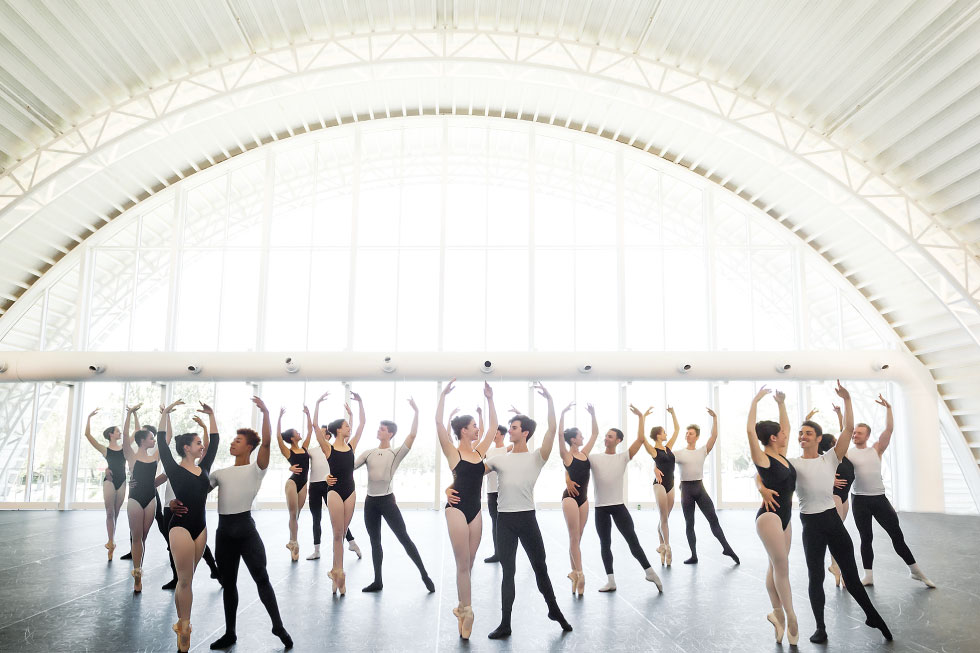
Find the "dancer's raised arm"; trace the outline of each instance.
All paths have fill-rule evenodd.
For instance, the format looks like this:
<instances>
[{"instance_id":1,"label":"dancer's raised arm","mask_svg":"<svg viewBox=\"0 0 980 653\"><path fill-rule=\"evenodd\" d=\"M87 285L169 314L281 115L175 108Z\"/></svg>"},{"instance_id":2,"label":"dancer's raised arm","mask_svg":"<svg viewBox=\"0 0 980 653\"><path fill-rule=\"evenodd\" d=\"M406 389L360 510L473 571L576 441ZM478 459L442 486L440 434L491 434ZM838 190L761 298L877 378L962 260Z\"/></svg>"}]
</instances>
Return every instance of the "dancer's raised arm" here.
<instances>
[{"instance_id":1,"label":"dancer's raised arm","mask_svg":"<svg viewBox=\"0 0 980 653\"><path fill-rule=\"evenodd\" d=\"M132 450L133 440L130 434L130 423L131 419L140 408L141 404L127 407L122 436L122 448L124 456L127 462L131 464L136 461L136 453ZM138 425L136 430L139 430Z\"/></svg>"},{"instance_id":2,"label":"dancer's raised arm","mask_svg":"<svg viewBox=\"0 0 980 653\"><path fill-rule=\"evenodd\" d=\"M778 406L779 415L780 431L788 436L791 428L785 402L786 397L785 392L777 390L774 394L774 399ZM789 438L785 437L783 444L778 448L778 454L785 456L788 450Z\"/></svg>"},{"instance_id":3,"label":"dancer's raised arm","mask_svg":"<svg viewBox=\"0 0 980 653\"><path fill-rule=\"evenodd\" d=\"M351 392L351 398L359 404L358 426L354 436L349 442L350 450L355 450L360 439L366 424L365 411L361 396L357 393Z\"/></svg>"},{"instance_id":4,"label":"dancer's raised arm","mask_svg":"<svg viewBox=\"0 0 980 653\"><path fill-rule=\"evenodd\" d=\"M838 459L842 461L850 446L854 423L852 401L848 390L842 386L838 379L835 391L842 400L844 405L844 426L834 448Z\"/></svg>"},{"instance_id":5,"label":"dancer's raised arm","mask_svg":"<svg viewBox=\"0 0 980 653\"><path fill-rule=\"evenodd\" d=\"M413 419L410 431L403 443L403 447L410 450L413 445L417 435L419 418L419 410L413 398L409 397L408 402L413 411Z\"/></svg>"},{"instance_id":6,"label":"dancer's raised arm","mask_svg":"<svg viewBox=\"0 0 980 653\"><path fill-rule=\"evenodd\" d=\"M767 388L762 386L753 399L748 414L746 426L751 458L753 463L764 468L769 468L769 460L767 455L763 450L759 439L756 432L757 412L758 403L772 391ZM757 486L761 488L761 478L757 477Z\"/></svg>"},{"instance_id":7,"label":"dancer's raised arm","mask_svg":"<svg viewBox=\"0 0 980 653\"><path fill-rule=\"evenodd\" d=\"M710 453L718 439L718 421L716 413L711 408L707 408L708 413L712 419L712 425L711 434L706 445L706 452Z\"/></svg>"},{"instance_id":8,"label":"dancer's raised arm","mask_svg":"<svg viewBox=\"0 0 980 653\"><path fill-rule=\"evenodd\" d=\"M630 461L633 458L645 441L644 435L645 425L645 418L652 413L653 408L649 407L645 412L641 412L638 408L631 404L630 407L631 412L638 417L638 425L637 436L634 442L630 444L628 451Z\"/></svg>"},{"instance_id":9,"label":"dancer's raised arm","mask_svg":"<svg viewBox=\"0 0 980 653\"><path fill-rule=\"evenodd\" d=\"M89 415L87 419L84 434L92 446L104 457L106 454L107 447L96 440L91 433L91 418L100 412L100 408L95 408ZM124 444L124 452L127 448ZM124 442L125 444L125 436L124 438Z\"/></svg>"},{"instance_id":10,"label":"dancer's raised arm","mask_svg":"<svg viewBox=\"0 0 980 653\"><path fill-rule=\"evenodd\" d=\"M553 448L557 427L554 403L553 398L548 390L539 382L534 385L539 394L547 399L548 407L548 428L542 441L540 449L540 454L543 460L547 461ZM496 429L496 423L492 428Z\"/></svg>"},{"instance_id":11,"label":"dancer's raised arm","mask_svg":"<svg viewBox=\"0 0 980 653\"><path fill-rule=\"evenodd\" d=\"M886 426L873 446L881 457L889 445L891 440L894 426L893 410L891 405L884 397L880 393L875 403L886 408Z\"/></svg>"},{"instance_id":12,"label":"dancer's raised arm","mask_svg":"<svg viewBox=\"0 0 980 653\"><path fill-rule=\"evenodd\" d=\"M458 452L451 440L446 426L443 421L444 408L446 396L454 390L455 377L444 385L444 388L440 394L436 409L435 418L437 435L444 455L451 468L454 467L459 458Z\"/></svg>"},{"instance_id":13,"label":"dancer's raised arm","mask_svg":"<svg viewBox=\"0 0 980 653\"><path fill-rule=\"evenodd\" d=\"M276 433L277 442L282 456L288 460L290 455L290 447L286 446L282 436L281 424L283 416L286 411L285 407L281 407L280 410L277 422Z\"/></svg>"},{"instance_id":14,"label":"dancer's raised arm","mask_svg":"<svg viewBox=\"0 0 980 653\"><path fill-rule=\"evenodd\" d=\"M493 391L488 382L485 381L484 394L488 404L488 427L481 441L477 444L476 449L481 457L485 457L496 435L498 422L493 395Z\"/></svg>"},{"instance_id":15,"label":"dancer's raised arm","mask_svg":"<svg viewBox=\"0 0 980 653\"><path fill-rule=\"evenodd\" d=\"M265 403L259 397L255 396L251 399L262 414L262 419L261 442L257 456L257 464L260 469L267 469L270 461L271 447L271 422L268 409ZM307 410L307 418L309 418L309 414Z\"/></svg>"},{"instance_id":16,"label":"dancer's raised arm","mask_svg":"<svg viewBox=\"0 0 980 653\"><path fill-rule=\"evenodd\" d=\"M680 433L680 425L675 413L675 409L671 406L667 406L666 410L671 415L673 427L673 432L671 438L667 441L665 446L668 448L673 449L675 443Z\"/></svg>"},{"instance_id":17,"label":"dancer's raised arm","mask_svg":"<svg viewBox=\"0 0 980 653\"><path fill-rule=\"evenodd\" d=\"M594 405L590 403L587 403L586 411L591 415L591 426L592 432L590 438L581 451L587 455L590 453L596 442L599 435L599 428L596 417Z\"/></svg>"},{"instance_id":18,"label":"dancer's raised arm","mask_svg":"<svg viewBox=\"0 0 980 653\"><path fill-rule=\"evenodd\" d=\"M559 438L558 436L559 453L562 463L567 467L571 462L571 456L568 445L565 440L564 434L565 432L564 422L565 414L571 410L575 403L576 402L570 402L562 411L560 415L558 429Z\"/></svg>"}]
</instances>

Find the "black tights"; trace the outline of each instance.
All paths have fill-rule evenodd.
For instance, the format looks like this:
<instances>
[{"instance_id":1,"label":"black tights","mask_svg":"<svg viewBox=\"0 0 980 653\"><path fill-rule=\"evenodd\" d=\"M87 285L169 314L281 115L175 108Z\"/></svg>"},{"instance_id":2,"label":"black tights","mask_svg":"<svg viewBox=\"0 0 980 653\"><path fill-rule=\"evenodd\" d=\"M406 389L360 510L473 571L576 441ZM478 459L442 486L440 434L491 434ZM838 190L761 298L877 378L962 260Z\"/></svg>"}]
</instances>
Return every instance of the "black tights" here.
<instances>
[{"instance_id":1,"label":"black tights","mask_svg":"<svg viewBox=\"0 0 980 653\"><path fill-rule=\"evenodd\" d=\"M866 496L854 495L852 503L854 519L861 539L861 555L864 569L871 570L874 561L872 518L876 520L891 538L894 549L907 565L915 565L915 559L906 542L899 521L899 517L885 495Z\"/></svg>"},{"instance_id":2,"label":"black tights","mask_svg":"<svg viewBox=\"0 0 980 653\"><path fill-rule=\"evenodd\" d=\"M419 552L407 532L404 520L395 500L394 494L388 494L380 497L372 496L367 497L364 504L364 521L371 543L375 579L375 583L382 583L382 570L383 552L381 538L381 520L384 519L424 578L428 577Z\"/></svg>"},{"instance_id":3,"label":"black tights","mask_svg":"<svg viewBox=\"0 0 980 653\"><path fill-rule=\"evenodd\" d=\"M321 529L322 509L326 503L326 499L328 486L326 481L309 482L308 499L309 509L313 518L313 525L314 545L320 545L322 531ZM353 541L354 537L348 528L345 537L348 542Z\"/></svg>"},{"instance_id":4,"label":"black tights","mask_svg":"<svg viewBox=\"0 0 980 653\"><path fill-rule=\"evenodd\" d=\"M174 581L177 579L176 569L169 542L169 523L171 519L172 513L169 507L161 509L159 499L157 503L158 508L155 516L155 520L161 533L164 537L167 547L168 555ZM209 546L206 544L203 557L210 570L213 577L220 578L215 558Z\"/></svg>"},{"instance_id":5,"label":"black tights","mask_svg":"<svg viewBox=\"0 0 980 653\"><path fill-rule=\"evenodd\" d=\"M696 556L695 511L695 503L708 521L712 533L723 546L723 553L728 553L732 551L723 531L717 516L713 502L705 489L701 480L695 481L684 481L680 482L682 509L686 524L686 533L692 556Z\"/></svg>"},{"instance_id":6,"label":"black tights","mask_svg":"<svg viewBox=\"0 0 980 653\"><path fill-rule=\"evenodd\" d=\"M623 503L610 506L595 507L595 521L600 543L602 560L607 574L613 574L613 555L611 549L611 529L613 521L627 543L633 556L637 559L643 569L649 568L650 564L640 544L634 528L634 523L627 509Z\"/></svg>"},{"instance_id":7,"label":"black tights","mask_svg":"<svg viewBox=\"0 0 980 653\"><path fill-rule=\"evenodd\" d=\"M234 634L236 630L236 619L239 600L237 581L239 565L243 559L253 580L256 584L259 596L269 615L274 629L279 629L283 627L274 591L266 568L267 562L265 548L249 512L232 515L219 515L219 522L216 534L216 547L223 588L223 600L227 634Z\"/></svg>"},{"instance_id":8,"label":"black tights","mask_svg":"<svg viewBox=\"0 0 980 653\"><path fill-rule=\"evenodd\" d=\"M545 546L534 510L517 512L502 512L498 514L497 532L500 562L502 567L501 596L503 622L508 625L515 597L516 553L519 540L528 557L535 576L537 587L550 609L557 606L554 590L547 571Z\"/></svg>"},{"instance_id":9,"label":"black tights","mask_svg":"<svg viewBox=\"0 0 980 653\"><path fill-rule=\"evenodd\" d=\"M825 598L823 584L825 574L824 563L827 548L839 566L847 590L865 612L867 618L872 621L880 621L881 617L875 608L861 582L856 565L852 541L835 507L823 512L814 514L800 514L803 529L802 538L809 579L808 589L811 606L818 628L825 628L824 615Z\"/></svg>"},{"instance_id":10,"label":"black tights","mask_svg":"<svg viewBox=\"0 0 980 653\"><path fill-rule=\"evenodd\" d=\"M498 556L497 539L498 502L498 492L487 492L487 499L488 509L492 522L491 531L493 544L494 548L493 552L493 556Z\"/></svg>"}]
</instances>

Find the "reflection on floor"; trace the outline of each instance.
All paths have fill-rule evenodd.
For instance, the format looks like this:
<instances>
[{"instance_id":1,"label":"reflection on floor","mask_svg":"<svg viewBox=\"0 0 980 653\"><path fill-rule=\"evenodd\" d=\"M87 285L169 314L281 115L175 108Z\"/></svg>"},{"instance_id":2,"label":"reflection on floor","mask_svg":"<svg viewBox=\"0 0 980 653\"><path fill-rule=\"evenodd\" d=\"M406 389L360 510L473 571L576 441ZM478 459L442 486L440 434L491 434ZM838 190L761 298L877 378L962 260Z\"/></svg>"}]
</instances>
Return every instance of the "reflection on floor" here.
<instances>
[{"instance_id":1,"label":"reflection on floor","mask_svg":"<svg viewBox=\"0 0 980 653\"><path fill-rule=\"evenodd\" d=\"M584 599L572 599L568 580L567 531L560 511L538 513L548 548L549 571L561 605L576 631L563 636L555 623L548 621L525 556L519 552L513 639L502 643L485 638L499 619L499 566L481 562L489 552L489 518L484 514L485 537L473 572L475 625L471 643L460 642L451 609L456 605L455 568L441 512L405 511L406 522L437 586L437 593L427 595L414 568L391 533L384 530L385 564L384 591L365 595L359 589L373 580L369 545L359 510L351 524L365 555L360 561L345 548L348 595L340 600L330 595L329 549L319 561L305 561L312 542L309 514L302 515L300 561L289 561L286 513L274 511L254 513L269 554L269 568L284 619L299 652L329 649L355 651L450 650L675 651L778 651L765 616L770 608L764 585L765 557L754 530L754 511L720 511L722 523L743 564L736 567L722 556L703 519L698 520L700 565L682 565L688 551L679 509L671 517L675 565L661 571L665 592L659 596L614 530L618 592L601 594L596 591L605 581L593 524L587 526L583 546L587 586ZM120 542L116 562L105 563L104 515L97 512L6 512L0 512L0 651L158 651L175 650L173 593L159 589L171 577L163 541L156 528L149 536L143 595L133 596L129 562L117 560L128 548ZM876 584L870 593L895 634L895 643L887 646L876 632L864 626L862 612L848 595L826 580L829 645L815 646L805 640L815 626L808 602L798 518L794 517L794 547L791 560L792 585L801 625L801 650L980 651L980 518L921 514L901 515L909 546L940 589L929 590L911 580L883 531L876 526ZM202 562L194 582L193 649L203 651L224 631L220 589ZM239 652L281 650L244 566L240 573ZM642 543L657 568L655 511L633 512ZM218 517L210 513L211 544ZM129 529L123 524L118 541L125 542Z\"/></svg>"}]
</instances>

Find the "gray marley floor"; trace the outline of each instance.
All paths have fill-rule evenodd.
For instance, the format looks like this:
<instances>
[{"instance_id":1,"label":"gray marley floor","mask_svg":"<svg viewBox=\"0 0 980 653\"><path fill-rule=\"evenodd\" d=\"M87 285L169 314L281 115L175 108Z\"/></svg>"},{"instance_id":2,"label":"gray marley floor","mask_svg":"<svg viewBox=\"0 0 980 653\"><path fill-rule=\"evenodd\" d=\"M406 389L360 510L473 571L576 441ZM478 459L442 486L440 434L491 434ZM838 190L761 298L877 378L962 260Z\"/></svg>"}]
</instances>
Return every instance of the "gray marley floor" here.
<instances>
[{"instance_id":1,"label":"gray marley floor","mask_svg":"<svg viewBox=\"0 0 980 653\"><path fill-rule=\"evenodd\" d=\"M361 561L345 549L348 595L341 599L330 596L329 558L306 562L312 543L310 516L305 511L300 522L301 560L292 564L285 548L288 533L286 512L268 511L254 513L269 554L269 568L284 620L300 651L326 650L371 651L435 650L514 651L780 651L790 647L775 645L765 615L770 610L764 586L765 555L754 529L754 511L720 511L723 527L743 562L738 568L722 556L702 517L698 514L699 566L681 565L688 552L679 506L671 516L675 565L661 571L665 587L662 595L648 582L614 529L618 592L598 594L604 578L594 526L590 519L582 545L588 589L581 601L570 596L567 532L560 511L538 512L548 551L549 571L561 605L576 631L563 636L555 623L548 621L527 561L519 551L513 639L503 643L485 639L498 620L500 567L481 562L489 552L489 517L484 513L485 538L474 571L474 634L468 645L459 639L451 609L456 605L455 568L441 511L405 511L405 519L438 590L427 595L409 559L389 531L384 530L385 588L380 594L362 594L359 589L371 581L370 547L359 510L351 524L365 557ZM173 594L159 589L171 577L163 541L155 527L149 536L143 595L133 595L129 562L117 560L127 549L128 527L121 524L116 561L106 564L104 512L0 512L0 651L175 651ZM826 581L829 645L815 646L805 640L815 625L809 609L798 517L794 516L794 546L791 559L792 582L801 628L800 650L837 651L980 651L980 518L929 514L901 514L907 539L919 562L940 588L932 591L908 579L906 568L876 525L876 584L870 593L895 634L895 643L885 644L877 633L864 626L862 612L846 593L835 589L829 574ZM243 565L239 576L240 605L237 652L282 650ZM221 591L202 561L194 582L192 650L204 651L223 631ZM657 568L655 511L633 512L644 548ZM211 544L218 517L210 513ZM858 541L850 518L847 526Z\"/></svg>"}]
</instances>

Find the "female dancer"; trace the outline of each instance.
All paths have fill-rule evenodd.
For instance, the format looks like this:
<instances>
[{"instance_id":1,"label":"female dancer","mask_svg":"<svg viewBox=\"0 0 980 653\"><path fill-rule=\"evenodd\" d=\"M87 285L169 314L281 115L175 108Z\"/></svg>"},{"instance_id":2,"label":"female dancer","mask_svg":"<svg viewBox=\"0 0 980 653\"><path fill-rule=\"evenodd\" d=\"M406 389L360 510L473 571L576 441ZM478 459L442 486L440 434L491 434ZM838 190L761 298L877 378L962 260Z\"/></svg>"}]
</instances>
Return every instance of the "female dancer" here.
<instances>
[{"instance_id":1,"label":"female dancer","mask_svg":"<svg viewBox=\"0 0 980 653\"><path fill-rule=\"evenodd\" d=\"M781 643L784 631L788 628L788 641L791 646L797 645L799 637L798 622L793 606L788 567L788 557L792 540L791 518L793 493L796 487L796 470L785 457L788 444L789 420L785 405L785 393L778 391L774 395L779 411L779 424L768 420L756 422L757 406L760 400L772 391L763 386L753 400L747 419L747 433L751 457L757 469L764 501L756 516L756 530L770 558L765 582L773 610L766 618L774 626L776 643Z\"/></svg>"},{"instance_id":2,"label":"female dancer","mask_svg":"<svg viewBox=\"0 0 980 653\"><path fill-rule=\"evenodd\" d=\"M174 513L170 522L169 541L177 570L178 582L175 593L175 602L178 618L172 629L177 633L178 651L189 651L191 630L190 617L193 599L192 586L194 571L203 553L207 538L205 507L207 495L211 488L209 472L219 445L219 436L213 410L204 403L199 411L209 416L211 432L208 450L205 454L200 436L194 433L185 433L174 438L175 448L181 460L177 463L167 445L169 428L169 416L182 401L178 400L161 410L161 416L157 434L158 451L176 498L187 509L185 514ZM195 462L200 457L200 465Z\"/></svg>"},{"instance_id":3,"label":"female dancer","mask_svg":"<svg viewBox=\"0 0 980 653\"><path fill-rule=\"evenodd\" d=\"M810 639L813 643L827 642L824 615L823 565L828 547L838 564L847 590L865 612L867 626L879 629L887 640L892 640L891 632L869 598L857 572L852 541L837 512L833 499L833 489L837 466L849 447L853 428L853 411L849 392L838 382L836 392L844 402L845 422L836 446L821 456L817 453L821 434L818 427L801 426L799 440L803 455L790 461L797 472L797 493L800 505L800 516L803 528L802 537L809 578L809 596L817 627Z\"/></svg>"},{"instance_id":4,"label":"female dancer","mask_svg":"<svg viewBox=\"0 0 980 653\"><path fill-rule=\"evenodd\" d=\"M94 438L91 432L91 419L101 410L97 408L90 413L87 419L85 431L85 436L93 447L107 460L109 474L104 477L102 486L104 502L106 513L106 526L108 539L105 547L108 551L108 561L112 561L115 547L114 540L114 534L119 512L126 495L126 461L122 447L120 443L121 433L118 427L114 426L106 428L103 432L104 439L108 441L108 445L101 444Z\"/></svg>"},{"instance_id":5,"label":"female dancer","mask_svg":"<svg viewBox=\"0 0 980 653\"><path fill-rule=\"evenodd\" d=\"M316 560L320 558L320 553L322 510L327 500L328 486L326 480L328 472L328 465L324 450L318 447L308 451L310 458L308 497L312 523L314 550L306 559L311 560ZM344 536L348 542L348 549L356 554L359 560L363 555L349 528ZM319 401L314 410L313 424L318 424ZM299 474L303 470L296 466L291 466L290 471L294 474ZM326 433L328 425L321 425L321 430ZM304 406L304 413L309 414L308 408ZM323 397L329 396L326 392Z\"/></svg>"},{"instance_id":6,"label":"female dancer","mask_svg":"<svg viewBox=\"0 0 980 653\"><path fill-rule=\"evenodd\" d=\"M643 436L643 444L646 450L654 460L655 466L654 492L657 502L659 513L658 535L660 544L657 550L661 558L661 564L670 566L672 562L672 552L670 547L668 519L674 505L675 499L674 483L675 457L672 450L680 431L679 423L673 408L668 405L667 409L673 420L673 433L669 441L665 443L666 437L664 426L651 427L650 436L654 441L652 445Z\"/></svg>"},{"instance_id":7,"label":"female dancer","mask_svg":"<svg viewBox=\"0 0 980 653\"><path fill-rule=\"evenodd\" d=\"M338 419L329 423L326 432L315 426L318 441L327 460L330 470L330 475L337 479L336 485L329 486L327 494L327 507L331 521L333 536L333 551L332 568L328 575L332 581L332 592L339 592L341 596L346 594L346 578L343 566L343 540L353 515L356 497L353 477L354 453L365 425L365 413L362 399L357 393L351 392L351 398L359 404L359 424L355 436L348 441L351 430L350 422L346 419ZM318 399L317 406L328 397L326 393ZM349 406L345 406L349 417L352 413ZM328 440L331 435L334 439L333 444Z\"/></svg>"},{"instance_id":8,"label":"female dancer","mask_svg":"<svg viewBox=\"0 0 980 653\"><path fill-rule=\"evenodd\" d=\"M123 430L123 452L126 460L129 465L133 483L127 506L127 511L131 534L134 592L139 593L142 589L142 562L146 538L156 516L158 498L156 491L156 474L159 458L159 452L148 453L156 444L150 431L140 429L130 439L130 419L134 420L138 430L139 426L137 413L141 405L128 407ZM135 453L132 448L133 438L138 448Z\"/></svg>"},{"instance_id":9,"label":"female dancer","mask_svg":"<svg viewBox=\"0 0 980 653\"><path fill-rule=\"evenodd\" d=\"M464 639L470 638L474 619L471 594L471 573L482 534L481 498L482 482L486 469L483 460L497 432L498 423L491 387L485 382L484 393L488 403L488 429L478 443L477 438L482 433L471 415L462 415L451 419L451 428L459 444L454 447L443 421L445 397L454 390L455 377L447 383L440 395L435 414L436 428L441 448L454 477L453 486L461 500L454 505L446 504L445 511L446 520L457 568L456 580L458 599L458 606L451 611L457 617L460 636Z\"/></svg>"},{"instance_id":10,"label":"female dancer","mask_svg":"<svg viewBox=\"0 0 980 653\"><path fill-rule=\"evenodd\" d=\"M681 484L680 482L682 509L686 524L686 533L692 555L683 564L697 564L696 539L694 520L696 504L708 521L712 533L723 546L722 554L732 558L737 565L741 562L728 543L717 516L713 502L703 485L703 471L705 459L714 447L718 437L717 418L714 412L707 409L712 418L712 430L710 438L704 447L695 448L700 434L700 427L696 424L689 425L686 430L687 447L674 452L676 463L680 468Z\"/></svg>"},{"instance_id":11,"label":"female dancer","mask_svg":"<svg viewBox=\"0 0 980 653\"><path fill-rule=\"evenodd\" d=\"M585 577L582 566L580 543L589 515L588 488L591 472L589 455L597 439L599 431L593 404L587 404L587 412L592 416L592 433L589 441L583 445L584 438L580 430L574 426L565 431L564 424L565 414L574 406L574 402L567 405L560 415L559 430L562 435L558 442L561 459L569 479L578 484L578 496L572 496L566 488L562 495L562 507L569 533L569 552L572 570L567 577L572 581L572 594L584 595Z\"/></svg>"},{"instance_id":12,"label":"female dancer","mask_svg":"<svg viewBox=\"0 0 980 653\"><path fill-rule=\"evenodd\" d=\"M294 429L287 429L284 433L281 428L282 418L287 409L281 408L277 424L277 440L281 453L290 463L291 467L298 467L301 472L292 474L285 484L285 492L289 517L289 525L290 539L286 546L291 553L292 562L299 560L299 546L297 541L298 519L299 513L305 504L308 490L307 485L311 460L308 449L312 433L312 422L309 422L309 411L304 408L308 422L308 433L304 442L300 445L300 433Z\"/></svg>"}]
</instances>

